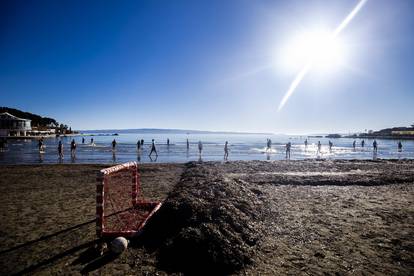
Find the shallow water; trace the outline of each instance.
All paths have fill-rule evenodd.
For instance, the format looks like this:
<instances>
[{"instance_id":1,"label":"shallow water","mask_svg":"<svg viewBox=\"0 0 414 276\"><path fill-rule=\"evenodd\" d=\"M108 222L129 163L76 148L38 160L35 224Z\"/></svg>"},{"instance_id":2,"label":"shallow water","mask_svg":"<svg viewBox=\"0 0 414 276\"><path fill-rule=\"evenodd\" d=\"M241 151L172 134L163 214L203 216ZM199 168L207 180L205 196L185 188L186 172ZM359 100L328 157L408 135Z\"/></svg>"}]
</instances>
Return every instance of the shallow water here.
<instances>
[{"instance_id":1,"label":"shallow water","mask_svg":"<svg viewBox=\"0 0 414 276\"><path fill-rule=\"evenodd\" d=\"M357 145L356 149L351 148L354 139L346 138L335 139L321 138L308 138L308 147L304 146L305 136L265 135L241 134L155 134L130 133L117 136L100 135L53 138L45 139L46 153L40 154L37 147L38 140L9 140L6 149L0 152L0 164L25 164L48 163L117 163L130 161L149 162L177 162L198 161L200 157L204 161L218 161L223 160L225 140L229 142L229 160L281 160L286 159L285 150L285 143L292 142L291 155L291 160L300 160L312 158L337 159L397 159L414 159L414 141L403 141L403 152L397 152L397 140L384 140L378 139L378 153L374 156L372 148L373 139L365 139L365 147L361 148L361 139L356 139ZM151 159L148 155L151 145L151 139L155 139L158 155L157 159L154 154ZM60 138L64 145L64 158L60 160L57 153L57 146ZM73 138L77 144L76 157L72 158L70 152L70 142ZM143 148L138 153L136 144L138 139L145 139ZM266 150L266 138L272 139L272 150ZM115 138L117 142L116 151L112 151L111 142ZM198 143L201 139L203 146L201 157L198 151ZM322 144L321 153L317 153L317 144L320 140ZM334 143L333 149L329 150L328 143L329 139ZM187 137L190 143L190 147L187 151L186 142ZM90 144L90 138L94 138L94 145ZM170 141L170 145L165 144L168 137ZM85 145L80 141L85 137Z\"/></svg>"}]
</instances>

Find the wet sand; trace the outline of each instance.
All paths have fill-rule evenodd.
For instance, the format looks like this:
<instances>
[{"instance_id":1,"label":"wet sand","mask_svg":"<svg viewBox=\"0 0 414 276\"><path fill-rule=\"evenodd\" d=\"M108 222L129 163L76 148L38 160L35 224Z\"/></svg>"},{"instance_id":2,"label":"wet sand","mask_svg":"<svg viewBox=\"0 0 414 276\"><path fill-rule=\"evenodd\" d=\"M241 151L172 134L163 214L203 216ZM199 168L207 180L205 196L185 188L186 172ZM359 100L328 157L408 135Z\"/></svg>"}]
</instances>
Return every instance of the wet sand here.
<instances>
[{"instance_id":1,"label":"wet sand","mask_svg":"<svg viewBox=\"0 0 414 276\"><path fill-rule=\"evenodd\" d=\"M255 237L255 243L247 243L247 249L241 252L249 262L228 273L241 274L350 274L378 274L409 275L414 273L414 161L305 161L284 161L266 162L254 161L221 163L217 162L182 164L145 164L141 166L143 189L147 198L174 202L180 193L191 199L196 193L203 205L193 202L194 214L199 207L209 207L217 196L194 192L213 182L212 190L227 185L224 193L217 193L228 210L223 215L231 215L235 205L233 222L250 220L248 238ZM85 273L114 275L179 273L187 270L177 265L172 269L161 264L159 259L162 246L154 250L138 244L130 248L118 258L96 258L94 248L97 242L95 232L95 173L105 165L37 165L31 166L0 166L0 274L32 273L37 274L78 274ZM220 241L226 241L226 237L235 237L232 228L223 228L221 219L212 219L209 224L213 230L228 231L211 237L220 237ZM239 251L228 250L220 253L224 257ZM246 202L236 197L247 195ZM252 208L253 204L260 204L260 208ZM175 212L179 215L180 209L178 204ZM213 250L223 250L219 245ZM197 224L191 224L196 231Z\"/></svg>"}]
</instances>

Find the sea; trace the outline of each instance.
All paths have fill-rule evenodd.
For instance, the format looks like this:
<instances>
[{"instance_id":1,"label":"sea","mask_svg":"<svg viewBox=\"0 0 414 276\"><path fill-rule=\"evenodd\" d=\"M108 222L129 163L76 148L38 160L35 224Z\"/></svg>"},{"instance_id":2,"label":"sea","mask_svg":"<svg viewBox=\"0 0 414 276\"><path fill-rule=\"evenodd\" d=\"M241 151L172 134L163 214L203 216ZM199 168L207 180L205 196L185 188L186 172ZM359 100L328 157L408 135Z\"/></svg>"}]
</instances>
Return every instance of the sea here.
<instances>
[{"instance_id":1,"label":"sea","mask_svg":"<svg viewBox=\"0 0 414 276\"><path fill-rule=\"evenodd\" d=\"M224 143L228 141L229 154L228 161L241 160L286 160L286 143L291 142L291 160L317 159L362 159L366 160L379 159L414 159L414 140L402 140L403 148L399 153L397 146L398 140L382 139L377 139L378 147L377 153L373 152L372 139L365 139L365 147L361 146L362 139L344 138L328 138L286 135L250 134L204 133L193 134L179 133L150 133L146 132L140 133L121 133L115 135L90 131L86 134L76 136L44 138L45 149L43 154L38 152L38 139L9 139L5 149L0 150L0 164L36 164L43 163L47 164L66 163L109 164L133 161L144 163L156 162L163 163L181 163L191 161L224 161ZM59 158L57 149L59 140L64 144L64 158ZM149 156L152 138L154 139L158 155ZM73 138L77 145L75 157L71 155L70 145ZM144 145L137 151L137 141L144 139ZM116 150L113 152L111 142L115 139L117 143ZM272 139L271 149L267 148L267 139ZM199 153L198 144L200 140L203 146L201 154ZM317 150L318 141L322 143L321 152ZM333 142L333 147L329 150L329 141ZM356 149L352 148L354 139L356 143ZM306 138L308 142L308 147L304 143ZM187 138L190 142L187 150ZM167 146L167 139L171 142Z\"/></svg>"}]
</instances>

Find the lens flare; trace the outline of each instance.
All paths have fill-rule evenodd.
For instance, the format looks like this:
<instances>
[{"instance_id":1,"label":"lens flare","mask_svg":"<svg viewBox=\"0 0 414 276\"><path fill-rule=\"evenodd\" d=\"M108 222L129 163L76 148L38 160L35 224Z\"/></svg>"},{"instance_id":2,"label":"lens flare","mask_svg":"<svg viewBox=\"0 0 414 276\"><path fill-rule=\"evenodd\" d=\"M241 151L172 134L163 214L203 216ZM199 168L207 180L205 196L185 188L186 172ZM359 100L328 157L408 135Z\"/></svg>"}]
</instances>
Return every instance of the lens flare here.
<instances>
[{"instance_id":1,"label":"lens flare","mask_svg":"<svg viewBox=\"0 0 414 276\"><path fill-rule=\"evenodd\" d=\"M341 44L338 37L341 32L343 31L365 4L368 0L361 0L331 34L322 32L310 33L298 37L294 43L290 44L291 46L287 47L287 52L286 56L289 63L296 64L301 64L301 69L294 79L279 105L278 110L280 111L308 72L314 67L328 67L341 61L342 53Z\"/></svg>"}]
</instances>

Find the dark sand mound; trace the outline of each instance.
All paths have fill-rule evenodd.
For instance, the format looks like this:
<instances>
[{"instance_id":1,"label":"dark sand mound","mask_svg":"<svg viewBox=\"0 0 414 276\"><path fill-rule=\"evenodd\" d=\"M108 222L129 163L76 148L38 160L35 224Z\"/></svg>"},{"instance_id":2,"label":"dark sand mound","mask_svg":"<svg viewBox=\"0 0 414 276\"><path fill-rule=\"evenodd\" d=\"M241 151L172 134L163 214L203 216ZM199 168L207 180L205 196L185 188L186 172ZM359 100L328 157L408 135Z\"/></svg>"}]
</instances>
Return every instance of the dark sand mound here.
<instances>
[{"instance_id":1,"label":"dark sand mound","mask_svg":"<svg viewBox=\"0 0 414 276\"><path fill-rule=\"evenodd\" d=\"M252 258L260 240L263 227L263 222L267 204L260 200L254 189L247 182L225 179L222 174L213 166L199 165L195 163L190 163L180 182L170 194L159 211L153 218L147 226L142 240L152 241L151 245L156 247L160 266L168 271L179 271L189 273L206 273L225 274L237 271L247 265L252 263Z\"/></svg>"},{"instance_id":2,"label":"dark sand mound","mask_svg":"<svg viewBox=\"0 0 414 276\"><path fill-rule=\"evenodd\" d=\"M223 163L213 162L187 164L187 168L180 181L170 193L163 206L146 228L142 241L156 250L159 269L169 272L182 272L190 274L264 274L281 275L288 273L299 274L308 269L314 274L359 272L373 269L386 274L411 270L410 254L387 242L390 236L404 244L405 248L411 248L412 240L405 233L412 233L412 207L404 202L412 202L413 163L409 161L404 162L392 161L364 162L360 161L312 161L275 162L243 161ZM393 248L396 253L391 256L382 248L378 249L378 244ZM366 238L367 229L376 233L374 238Z\"/></svg>"}]
</instances>

